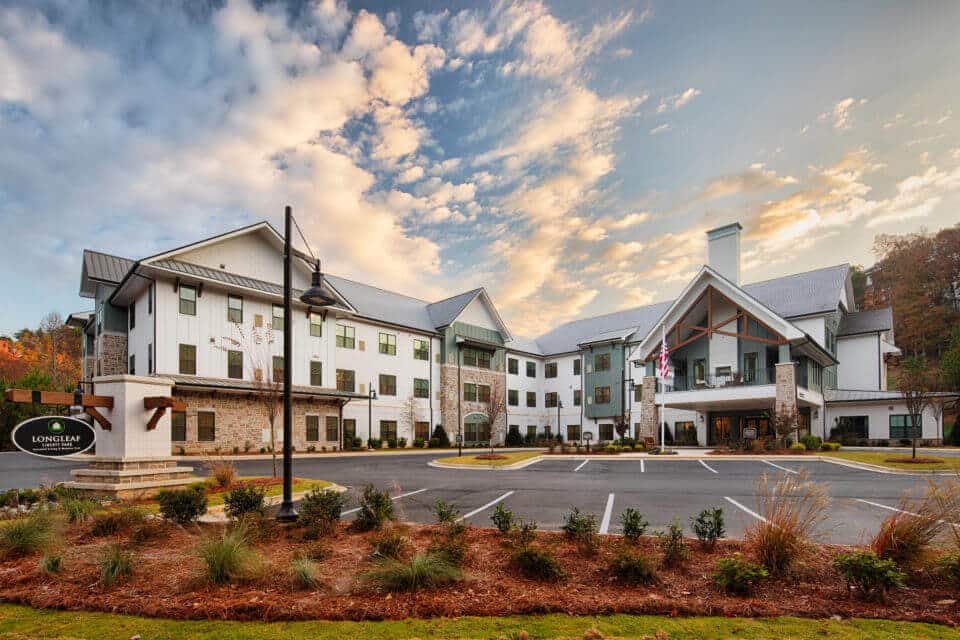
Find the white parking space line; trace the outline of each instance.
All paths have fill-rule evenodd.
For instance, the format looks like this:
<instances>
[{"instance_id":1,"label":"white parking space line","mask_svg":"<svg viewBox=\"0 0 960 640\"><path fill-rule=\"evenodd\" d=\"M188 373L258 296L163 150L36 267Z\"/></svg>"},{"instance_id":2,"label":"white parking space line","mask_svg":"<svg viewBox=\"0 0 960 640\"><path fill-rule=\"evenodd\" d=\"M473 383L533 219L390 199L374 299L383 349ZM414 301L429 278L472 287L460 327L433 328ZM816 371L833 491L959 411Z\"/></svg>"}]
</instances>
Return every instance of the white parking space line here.
<instances>
[{"instance_id":1,"label":"white parking space line","mask_svg":"<svg viewBox=\"0 0 960 640\"><path fill-rule=\"evenodd\" d=\"M512 490L505 493L499 497L492 501L466 514L459 519L464 520L473 516L495 505L508 497L515 492Z\"/></svg>"},{"instance_id":2,"label":"white parking space line","mask_svg":"<svg viewBox=\"0 0 960 640\"><path fill-rule=\"evenodd\" d=\"M712 472L716 474L719 472L708 465L701 459L699 460L698 460L703 467Z\"/></svg>"},{"instance_id":3,"label":"white parking space line","mask_svg":"<svg viewBox=\"0 0 960 640\"><path fill-rule=\"evenodd\" d=\"M786 472L789 473L796 474L797 472L795 471L766 460L761 461L771 466Z\"/></svg>"},{"instance_id":4,"label":"white parking space line","mask_svg":"<svg viewBox=\"0 0 960 640\"><path fill-rule=\"evenodd\" d=\"M925 516L912 512L893 507L879 503L863 499L855 499L855 501L879 508L916 517L925 518ZM955 528L960 528L960 525L943 520L938 520L939 523L948 525Z\"/></svg>"},{"instance_id":5,"label":"white parking space line","mask_svg":"<svg viewBox=\"0 0 960 640\"><path fill-rule=\"evenodd\" d=\"M724 496L724 499L735 506L757 519L766 522L767 520L762 516L750 509L745 506L739 502L727 496Z\"/></svg>"},{"instance_id":6,"label":"white parking space line","mask_svg":"<svg viewBox=\"0 0 960 640\"><path fill-rule=\"evenodd\" d=\"M576 472L583 468L589 461L590 460L584 460L583 462L576 467L573 471Z\"/></svg>"},{"instance_id":7,"label":"white parking space line","mask_svg":"<svg viewBox=\"0 0 960 640\"><path fill-rule=\"evenodd\" d=\"M641 459L640 462L640 469L641 473L644 473L645 471L645 464L643 459Z\"/></svg>"},{"instance_id":8,"label":"white parking space line","mask_svg":"<svg viewBox=\"0 0 960 640\"><path fill-rule=\"evenodd\" d=\"M396 501L406 497L424 492L428 490L427 488L417 490L397 495L392 497L391 500ZM343 516L352 514L360 511L360 507L359 507L344 511L340 514Z\"/></svg>"},{"instance_id":9,"label":"white parking space line","mask_svg":"<svg viewBox=\"0 0 960 640\"><path fill-rule=\"evenodd\" d=\"M614 501L615 494L610 493L607 500L605 509L599 531L600 534L608 534L610 523Z\"/></svg>"}]
</instances>

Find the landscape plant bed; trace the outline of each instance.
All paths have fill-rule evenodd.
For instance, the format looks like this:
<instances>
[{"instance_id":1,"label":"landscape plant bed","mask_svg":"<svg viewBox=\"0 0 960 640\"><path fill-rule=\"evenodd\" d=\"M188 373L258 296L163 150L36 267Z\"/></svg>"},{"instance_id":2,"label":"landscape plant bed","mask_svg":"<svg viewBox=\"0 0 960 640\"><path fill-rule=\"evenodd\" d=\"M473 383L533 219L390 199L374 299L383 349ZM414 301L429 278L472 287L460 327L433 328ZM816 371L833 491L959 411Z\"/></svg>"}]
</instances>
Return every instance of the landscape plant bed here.
<instances>
[{"instance_id":1,"label":"landscape plant bed","mask_svg":"<svg viewBox=\"0 0 960 640\"><path fill-rule=\"evenodd\" d=\"M508 452L490 455L489 451L486 453L465 453L461 456L457 456L441 458L434 460L436 462L448 465L467 466L505 466L525 461L543 455L543 451L530 451Z\"/></svg>"},{"instance_id":2,"label":"landscape plant bed","mask_svg":"<svg viewBox=\"0 0 960 640\"><path fill-rule=\"evenodd\" d=\"M900 456L896 457L886 458L884 461L888 463L901 464L943 464L944 460L940 458L930 457L920 457L912 458L908 456Z\"/></svg>"},{"instance_id":3,"label":"landscape plant bed","mask_svg":"<svg viewBox=\"0 0 960 640\"><path fill-rule=\"evenodd\" d=\"M303 530L260 526L261 541L255 545L265 564L256 578L241 584L214 586L204 581L197 549L203 535L217 535L224 525L166 525L169 535L137 545L133 576L110 587L100 586L97 560L104 547L119 540L127 543L129 534L93 539L83 525L70 528L63 545L63 572L51 575L40 573L37 554L0 562L0 601L42 608L100 611L179 619L288 620L363 620L556 613L583 615L625 613L681 616L800 617L826 619L832 616L887 619L957 625L960 621L956 590L924 570L908 573L907 586L890 593L884 601L867 601L847 594L843 579L831 568L832 557L845 547L825 546L815 550L788 578L765 580L751 597L737 597L720 592L711 579L716 560L741 550L748 558L751 552L738 541L722 540L709 553L690 540L690 559L679 569L657 569L658 583L650 586L626 586L611 580L607 564L624 543L618 536L603 536L596 553L586 558L559 533L539 532L535 546L552 550L567 577L557 582L539 582L518 577L509 564L510 552L497 530L471 528L465 533L468 549L464 565L466 580L444 587L407 593L380 593L364 583L360 576L376 566L370 557L372 533L354 533L342 522L326 540L330 553L318 562L319 588L299 591L293 587L287 570L292 557L316 542L301 542ZM417 551L424 551L437 535L438 526L408 525L407 533ZM659 559L655 538L643 537L636 547Z\"/></svg>"},{"instance_id":4,"label":"landscape plant bed","mask_svg":"<svg viewBox=\"0 0 960 640\"><path fill-rule=\"evenodd\" d=\"M778 449L770 450L762 449L756 450L752 449L748 450L736 449L719 448L708 451L708 455L751 455L760 457L777 456L816 455L820 452L815 451L784 449Z\"/></svg>"}]
</instances>

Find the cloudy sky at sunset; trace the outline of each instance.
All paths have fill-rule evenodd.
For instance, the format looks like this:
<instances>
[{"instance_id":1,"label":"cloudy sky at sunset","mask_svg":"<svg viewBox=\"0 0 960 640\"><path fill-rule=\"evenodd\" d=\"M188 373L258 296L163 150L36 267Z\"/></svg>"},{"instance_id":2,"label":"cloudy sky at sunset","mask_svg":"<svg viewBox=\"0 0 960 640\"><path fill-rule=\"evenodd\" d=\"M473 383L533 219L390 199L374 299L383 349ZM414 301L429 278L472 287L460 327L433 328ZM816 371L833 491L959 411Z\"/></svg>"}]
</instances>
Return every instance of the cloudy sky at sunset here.
<instances>
[{"instance_id":1,"label":"cloudy sky at sunset","mask_svg":"<svg viewBox=\"0 0 960 640\"><path fill-rule=\"evenodd\" d=\"M695 3L520 0L489 3L379 2L183 2L109 2L0 0L0 214L5 295L0 310L0 334L37 324L44 312L87 310L91 302L77 297L83 247L136 258L265 218L279 226L283 206L290 203L328 271L429 300L485 285L515 332L533 336L564 321L670 298L705 259L704 230L738 219L744 226L744 280L751 281L842 262L870 264L874 235L952 226L960 216L960 2Z\"/></svg>"}]
</instances>

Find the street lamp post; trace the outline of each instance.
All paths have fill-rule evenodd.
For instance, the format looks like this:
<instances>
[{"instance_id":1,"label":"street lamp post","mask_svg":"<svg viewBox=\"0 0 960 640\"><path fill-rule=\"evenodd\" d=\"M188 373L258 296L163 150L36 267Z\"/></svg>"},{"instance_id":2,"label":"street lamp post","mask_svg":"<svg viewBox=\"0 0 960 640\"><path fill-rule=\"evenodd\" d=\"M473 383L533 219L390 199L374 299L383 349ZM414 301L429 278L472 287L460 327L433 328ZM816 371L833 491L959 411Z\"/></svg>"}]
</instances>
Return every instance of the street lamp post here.
<instances>
[{"instance_id":1,"label":"street lamp post","mask_svg":"<svg viewBox=\"0 0 960 640\"><path fill-rule=\"evenodd\" d=\"M279 521L288 522L297 520L298 515L293 505L292 495L292 357L291 290L293 249L292 248L292 230L296 223L293 218L291 206L286 206L285 212L283 295L284 318L283 333L284 366L283 371L283 492L282 502L276 516ZM326 307L335 303L334 299L322 290L323 275L320 269L320 261L314 257L315 263L310 287L301 294L300 301L311 306ZM297 225L297 230L306 245L306 240Z\"/></svg>"},{"instance_id":2,"label":"street lamp post","mask_svg":"<svg viewBox=\"0 0 960 640\"><path fill-rule=\"evenodd\" d=\"M368 388L368 436L367 445L368 449L372 448L372 401L377 398L377 393L371 381Z\"/></svg>"},{"instance_id":3,"label":"street lamp post","mask_svg":"<svg viewBox=\"0 0 960 640\"><path fill-rule=\"evenodd\" d=\"M561 431L561 424L560 426L561 418L561 410L563 407L562 401L558 397L557 404L557 437L559 438Z\"/></svg>"}]
</instances>

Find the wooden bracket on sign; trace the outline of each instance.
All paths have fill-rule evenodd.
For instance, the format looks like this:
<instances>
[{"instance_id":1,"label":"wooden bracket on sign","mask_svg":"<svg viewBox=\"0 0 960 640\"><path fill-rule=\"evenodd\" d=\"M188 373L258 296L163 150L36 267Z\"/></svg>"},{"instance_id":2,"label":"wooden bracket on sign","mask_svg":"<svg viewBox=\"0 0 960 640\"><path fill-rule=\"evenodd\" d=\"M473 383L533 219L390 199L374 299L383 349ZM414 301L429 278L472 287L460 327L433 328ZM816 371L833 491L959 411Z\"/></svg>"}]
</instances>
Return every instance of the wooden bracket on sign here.
<instances>
[{"instance_id":1,"label":"wooden bracket on sign","mask_svg":"<svg viewBox=\"0 0 960 640\"><path fill-rule=\"evenodd\" d=\"M144 397L144 408L147 410L155 410L146 426L146 430L150 431L154 430L168 408L174 411L186 411L186 402L170 397Z\"/></svg>"}]
</instances>

